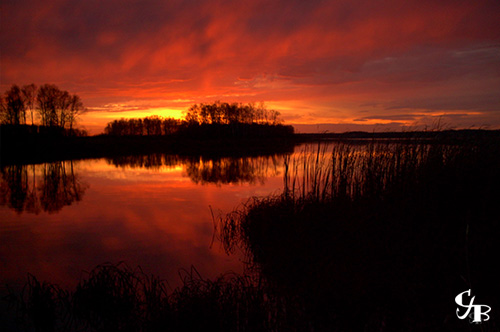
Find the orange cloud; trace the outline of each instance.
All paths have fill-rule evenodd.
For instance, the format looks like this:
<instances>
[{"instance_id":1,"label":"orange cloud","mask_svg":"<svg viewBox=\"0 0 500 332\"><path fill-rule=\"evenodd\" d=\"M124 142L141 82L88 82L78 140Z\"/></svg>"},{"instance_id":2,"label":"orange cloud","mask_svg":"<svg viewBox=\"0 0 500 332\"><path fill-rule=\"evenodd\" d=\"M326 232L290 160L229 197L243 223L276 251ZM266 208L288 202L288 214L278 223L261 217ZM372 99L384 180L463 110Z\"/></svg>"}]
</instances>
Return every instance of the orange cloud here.
<instances>
[{"instance_id":1,"label":"orange cloud","mask_svg":"<svg viewBox=\"0 0 500 332\"><path fill-rule=\"evenodd\" d=\"M265 101L282 111L285 120L305 123L351 121L365 112L394 117L408 109L446 112L463 110L471 122L477 120L494 127L499 127L500 98L495 88L500 82L500 24L495 14L500 10L498 1L457 2L453 1L389 1L381 3L370 1L251 1L210 1L168 2L151 0L140 3L129 1L89 1L70 5L60 1L2 3L1 56L1 88L5 90L12 83L54 83L82 96L94 119L103 129L111 105L134 105L141 110L174 109L175 100L188 100L192 103L217 100L249 102Z\"/></svg>"}]
</instances>

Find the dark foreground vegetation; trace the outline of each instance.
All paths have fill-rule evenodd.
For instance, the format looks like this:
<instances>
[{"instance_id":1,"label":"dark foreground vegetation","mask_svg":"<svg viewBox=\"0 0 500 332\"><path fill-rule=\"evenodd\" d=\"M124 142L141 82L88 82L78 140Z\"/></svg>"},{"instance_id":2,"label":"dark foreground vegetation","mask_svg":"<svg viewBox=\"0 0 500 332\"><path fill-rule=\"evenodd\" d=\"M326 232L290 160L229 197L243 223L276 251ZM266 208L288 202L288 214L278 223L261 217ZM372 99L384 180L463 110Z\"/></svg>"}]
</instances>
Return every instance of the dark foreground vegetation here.
<instances>
[{"instance_id":1,"label":"dark foreground vegetation","mask_svg":"<svg viewBox=\"0 0 500 332\"><path fill-rule=\"evenodd\" d=\"M499 327L500 293L500 273L495 265L500 249L500 225L496 211L500 192L500 143L497 139L477 140L451 144L435 141L425 144L371 143L367 145L337 144L330 153L319 151L303 159L289 160L285 177L285 189L282 194L254 200L222 220L222 238L228 250L243 249L251 263L279 297L301 305L301 312L313 331L468 331L472 329L484 331L497 331ZM455 296L470 288L479 303L492 306L491 320L476 327L456 317Z\"/></svg>"},{"instance_id":2,"label":"dark foreground vegetation","mask_svg":"<svg viewBox=\"0 0 500 332\"><path fill-rule=\"evenodd\" d=\"M249 276L226 275L214 280L203 279L194 268L179 272L184 285L170 292L167 281L143 273L140 268L132 269L121 263L117 265L104 264L84 275L74 291L68 291L46 282L41 283L31 274L21 294L11 294L7 299L11 305L10 313L16 316L16 323L11 324L21 330L56 331L237 331L261 331L274 329L268 314L276 309L272 299L266 296L257 278Z\"/></svg>"},{"instance_id":3,"label":"dark foreground vegetation","mask_svg":"<svg viewBox=\"0 0 500 332\"><path fill-rule=\"evenodd\" d=\"M193 270L182 273L184 285L174 290L169 289L166 282L125 266L102 265L84 276L72 292L48 283L40 283L31 275L22 293L13 292L9 298L21 326L36 327L40 330L145 331L410 331L499 331L500 274L497 268L500 232L497 211L500 183L500 141L491 138L452 142L434 141L423 144L384 143L319 145L317 150L286 161L283 193L274 196L253 199L244 206L219 219L218 234L227 251L242 250L246 255L247 273L241 276L227 275L214 280L205 280ZM476 303L491 306L490 320L477 325L457 318L455 296L468 289L472 290Z\"/></svg>"}]
</instances>

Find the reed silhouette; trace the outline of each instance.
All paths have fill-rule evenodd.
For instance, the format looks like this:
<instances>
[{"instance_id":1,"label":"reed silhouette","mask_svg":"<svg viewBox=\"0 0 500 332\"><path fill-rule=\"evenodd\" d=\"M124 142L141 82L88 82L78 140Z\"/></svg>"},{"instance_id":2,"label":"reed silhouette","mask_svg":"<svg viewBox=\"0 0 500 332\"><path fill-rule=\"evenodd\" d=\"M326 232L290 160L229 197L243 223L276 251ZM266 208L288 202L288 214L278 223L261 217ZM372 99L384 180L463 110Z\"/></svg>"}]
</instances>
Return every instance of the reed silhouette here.
<instances>
[{"instance_id":1,"label":"reed silhouette","mask_svg":"<svg viewBox=\"0 0 500 332\"><path fill-rule=\"evenodd\" d=\"M103 264L84 274L74 291L64 290L57 286L46 282L40 282L31 274L21 293L13 292L6 298L9 302L12 314L16 317L17 327L24 330L55 331L197 331L205 330L218 331L256 331L289 330L296 324L280 318L284 315L283 306L279 299L270 296L258 276L227 274L213 280L203 279L194 267L179 272L183 285L171 291L166 281L154 276L145 274L140 267L132 269L122 262L117 264Z\"/></svg>"},{"instance_id":2,"label":"reed silhouette","mask_svg":"<svg viewBox=\"0 0 500 332\"><path fill-rule=\"evenodd\" d=\"M320 145L315 153L304 153L302 157L287 161L283 194L252 200L245 206L221 219L220 235L229 253L240 247L245 253L252 268L258 270L278 296L301 303L313 330L465 330L471 328L454 317L453 300L460 290L472 288L484 302L495 308L499 306L500 288L496 282L500 277L492 263L500 249L497 239L500 235L500 225L493 219L500 180L498 171L500 146L498 141L474 141L476 142L417 144L386 144L373 142L367 145L336 144L329 153ZM492 330L498 326L497 315L483 328Z\"/></svg>"}]
</instances>

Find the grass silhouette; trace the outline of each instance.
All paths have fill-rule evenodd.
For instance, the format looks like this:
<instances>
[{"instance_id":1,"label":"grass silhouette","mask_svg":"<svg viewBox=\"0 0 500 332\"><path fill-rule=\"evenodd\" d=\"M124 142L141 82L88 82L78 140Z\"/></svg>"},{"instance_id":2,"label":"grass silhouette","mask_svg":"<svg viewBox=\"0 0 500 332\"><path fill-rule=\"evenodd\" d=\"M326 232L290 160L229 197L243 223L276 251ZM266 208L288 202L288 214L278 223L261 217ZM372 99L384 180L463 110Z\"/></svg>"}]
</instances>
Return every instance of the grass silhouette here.
<instances>
[{"instance_id":1,"label":"grass silhouette","mask_svg":"<svg viewBox=\"0 0 500 332\"><path fill-rule=\"evenodd\" d=\"M238 247L245 252L248 260L278 295L301 303L314 330L415 330L469 329L468 323L462 327L454 316L453 299L462 290L472 288L484 302L498 307L500 297L499 276L492 264L500 248L497 240L500 235L500 225L493 217L500 186L500 146L497 140L452 140L416 144L411 141L396 143L370 142L366 144L336 144L328 150L324 144L285 163L284 192L274 196L253 199L241 208L221 218L220 236L229 252ZM489 326L496 326L493 318Z\"/></svg>"},{"instance_id":2,"label":"grass silhouette","mask_svg":"<svg viewBox=\"0 0 500 332\"><path fill-rule=\"evenodd\" d=\"M226 274L212 280L202 278L195 268L180 271L183 285L171 291L166 281L152 275L145 274L140 267L132 269L122 262L117 264L103 264L84 274L74 291L63 290L56 285L38 281L34 276L29 275L28 281L19 295L12 291L6 299L10 302L12 312L16 317L18 330L55 331L198 331L204 330L217 331L256 331L287 330L283 317L284 305L267 293L266 287L257 275L246 275Z\"/></svg>"}]
</instances>

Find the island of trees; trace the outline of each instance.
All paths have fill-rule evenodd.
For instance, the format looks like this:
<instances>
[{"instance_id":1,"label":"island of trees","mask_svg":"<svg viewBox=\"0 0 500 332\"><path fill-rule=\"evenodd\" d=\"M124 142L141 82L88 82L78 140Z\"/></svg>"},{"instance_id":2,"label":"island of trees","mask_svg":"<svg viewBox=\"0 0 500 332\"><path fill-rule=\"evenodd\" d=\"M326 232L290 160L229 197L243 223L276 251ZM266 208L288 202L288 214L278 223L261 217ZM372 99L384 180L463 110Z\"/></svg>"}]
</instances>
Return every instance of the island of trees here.
<instances>
[{"instance_id":1,"label":"island of trees","mask_svg":"<svg viewBox=\"0 0 500 332\"><path fill-rule=\"evenodd\" d=\"M229 103L217 101L213 103L202 103L191 106L185 113L184 119L164 118L157 116L151 116L143 118L120 119L108 123L105 129L105 134L113 136L162 136L175 135L194 138L212 138L216 139L227 138L270 137L285 136L293 134L293 127L283 125L279 117L280 113L274 110L267 109L264 104L254 105L256 104Z\"/></svg>"},{"instance_id":2,"label":"island of trees","mask_svg":"<svg viewBox=\"0 0 500 332\"><path fill-rule=\"evenodd\" d=\"M81 98L77 95L61 89L52 84L45 84L39 87L34 84L25 85L21 87L14 84L0 98L0 120L3 125L3 130L13 131L24 134L57 133L69 135L84 135L85 132L76 128L75 127L78 116L85 111Z\"/></svg>"}]
</instances>

